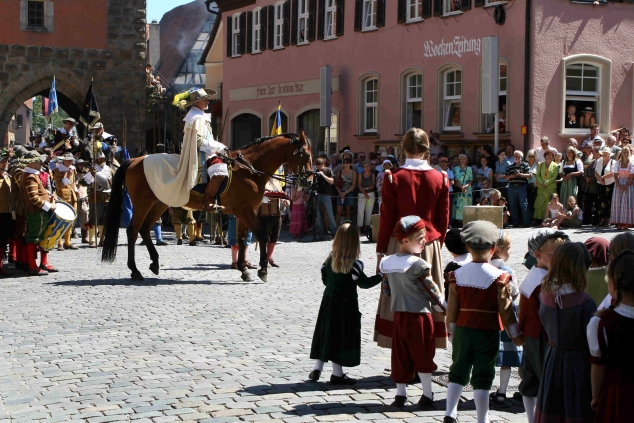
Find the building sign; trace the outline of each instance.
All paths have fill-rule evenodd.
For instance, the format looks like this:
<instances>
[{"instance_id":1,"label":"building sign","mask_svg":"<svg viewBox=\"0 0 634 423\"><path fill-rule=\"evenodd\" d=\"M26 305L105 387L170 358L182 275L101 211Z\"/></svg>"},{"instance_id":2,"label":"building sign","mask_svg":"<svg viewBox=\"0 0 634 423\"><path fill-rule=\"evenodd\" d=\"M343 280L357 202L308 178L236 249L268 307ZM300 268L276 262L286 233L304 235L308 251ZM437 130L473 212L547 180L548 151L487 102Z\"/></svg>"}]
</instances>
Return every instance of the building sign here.
<instances>
[{"instance_id":1,"label":"building sign","mask_svg":"<svg viewBox=\"0 0 634 423\"><path fill-rule=\"evenodd\" d=\"M424 41L424 57L441 57L454 55L460 57L467 53L473 53L479 56L481 52L481 39L475 38L468 39L465 37L455 36L452 41L444 42L444 38L437 44L432 41Z\"/></svg>"},{"instance_id":2,"label":"building sign","mask_svg":"<svg viewBox=\"0 0 634 423\"><path fill-rule=\"evenodd\" d=\"M312 80L307 80L291 82L284 82L234 89L230 89L230 101L254 100L259 99L275 98L293 96L315 94L320 94L320 79L314 79ZM332 77L332 92L339 92L339 77Z\"/></svg>"}]
</instances>

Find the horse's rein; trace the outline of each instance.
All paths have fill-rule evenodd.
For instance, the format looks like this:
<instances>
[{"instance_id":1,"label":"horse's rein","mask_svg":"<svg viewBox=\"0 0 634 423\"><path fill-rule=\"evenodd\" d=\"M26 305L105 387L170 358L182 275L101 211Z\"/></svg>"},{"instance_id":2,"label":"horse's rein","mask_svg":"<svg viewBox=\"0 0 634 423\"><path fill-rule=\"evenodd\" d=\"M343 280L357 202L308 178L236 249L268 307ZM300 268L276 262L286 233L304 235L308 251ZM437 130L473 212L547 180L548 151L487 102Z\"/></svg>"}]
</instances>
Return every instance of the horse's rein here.
<instances>
[{"instance_id":1,"label":"horse's rein","mask_svg":"<svg viewBox=\"0 0 634 423\"><path fill-rule=\"evenodd\" d=\"M297 185L297 181L296 178L289 176L282 176L275 174L271 174L255 169L252 164L247 161L239 150L238 150L236 158L229 157L221 153L215 153L225 161L232 166L237 166L259 176L268 176L272 179L282 182L286 184Z\"/></svg>"}]
</instances>

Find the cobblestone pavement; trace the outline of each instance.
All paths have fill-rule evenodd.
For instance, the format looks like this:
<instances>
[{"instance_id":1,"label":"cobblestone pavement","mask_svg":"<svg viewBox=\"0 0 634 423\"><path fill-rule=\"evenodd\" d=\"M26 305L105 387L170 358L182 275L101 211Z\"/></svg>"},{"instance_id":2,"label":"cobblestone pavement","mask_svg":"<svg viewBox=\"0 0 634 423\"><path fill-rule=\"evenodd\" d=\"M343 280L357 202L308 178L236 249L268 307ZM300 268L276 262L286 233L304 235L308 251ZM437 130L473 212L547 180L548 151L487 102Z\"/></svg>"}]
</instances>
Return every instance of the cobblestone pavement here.
<instances>
[{"instance_id":1,"label":"cobblestone pavement","mask_svg":"<svg viewBox=\"0 0 634 423\"><path fill-rule=\"evenodd\" d=\"M137 246L137 260L147 280L143 283L131 283L125 261L125 248L119 248L119 258L114 265L101 264L95 249L51 253L51 261L61 272L40 278L6 278L0 280L0 422L161 422L179 421L218 422L274 420L292 423L354 420L424 422L443 421L445 392L443 383L450 361L450 350L437 350L439 368L434 386L437 412L401 411L388 407L396 391L385 370L390 366L389 351L377 348L371 340L379 288L360 292L363 332L362 365L349 370L349 375L359 380L357 386L339 390L327 383L331 367L327 364L320 383L305 382L313 364L308 355L323 288L318 270L328 252L330 242L296 244L287 238L276 248L276 262L283 267L271 270L268 283L242 282L238 271L229 269L230 249L208 246L171 246L158 248L162 258L160 278L150 274L146 249ZM512 230L514 242L511 266L524 276L521 262L530 230ZM523 421L522 408L516 407L507 412L491 411L492 421ZM362 253L369 275L374 271L374 244L363 244ZM475 421L473 401L465 401L460 421ZM589 227L571 233L574 240L583 240L594 233ZM422 391L411 385L407 393L415 403ZM512 378L510 395L520 380ZM250 258L256 263L256 254L251 247ZM614 231L603 235L612 238Z\"/></svg>"}]
</instances>

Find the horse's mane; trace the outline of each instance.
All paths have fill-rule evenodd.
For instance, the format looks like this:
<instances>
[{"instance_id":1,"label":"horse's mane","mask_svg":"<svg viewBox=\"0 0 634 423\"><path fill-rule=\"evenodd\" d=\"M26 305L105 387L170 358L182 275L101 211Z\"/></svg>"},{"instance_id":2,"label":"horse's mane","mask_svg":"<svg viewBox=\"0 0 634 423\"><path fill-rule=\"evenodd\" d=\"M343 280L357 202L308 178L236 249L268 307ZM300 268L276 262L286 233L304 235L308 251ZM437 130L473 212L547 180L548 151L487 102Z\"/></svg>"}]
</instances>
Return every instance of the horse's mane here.
<instances>
[{"instance_id":1,"label":"horse's mane","mask_svg":"<svg viewBox=\"0 0 634 423\"><path fill-rule=\"evenodd\" d=\"M268 136L259 138L257 138L251 143L241 148L241 150L245 150L251 147L255 146L259 146L265 142L279 137L285 137L290 139L293 144L299 141L299 135L292 133L284 133L284 134L272 136Z\"/></svg>"}]
</instances>

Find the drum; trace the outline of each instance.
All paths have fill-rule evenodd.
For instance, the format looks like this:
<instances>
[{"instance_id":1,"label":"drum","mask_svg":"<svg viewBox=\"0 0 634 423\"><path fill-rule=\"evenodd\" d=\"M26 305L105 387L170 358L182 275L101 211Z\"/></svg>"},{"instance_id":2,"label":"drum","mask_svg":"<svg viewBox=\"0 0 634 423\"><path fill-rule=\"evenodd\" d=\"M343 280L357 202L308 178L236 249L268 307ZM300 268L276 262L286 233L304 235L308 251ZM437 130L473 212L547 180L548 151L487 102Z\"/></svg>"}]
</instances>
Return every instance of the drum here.
<instances>
[{"instance_id":1,"label":"drum","mask_svg":"<svg viewBox=\"0 0 634 423\"><path fill-rule=\"evenodd\" d=\"M40 242L40 247L47 251L54 249L58 241L63 234L72 227L76 218L76 213L73 207L66 203L62 202L56 202L56 208L49 221L44 237L43 241Z\"/></svg>"}]
</instances>

